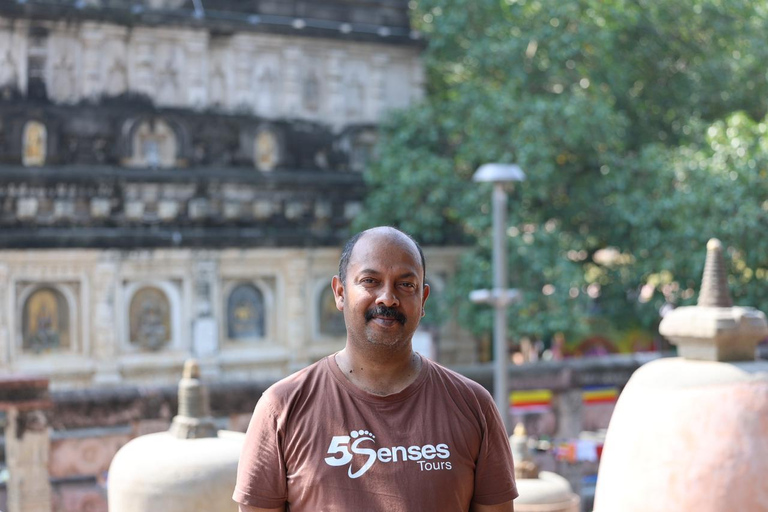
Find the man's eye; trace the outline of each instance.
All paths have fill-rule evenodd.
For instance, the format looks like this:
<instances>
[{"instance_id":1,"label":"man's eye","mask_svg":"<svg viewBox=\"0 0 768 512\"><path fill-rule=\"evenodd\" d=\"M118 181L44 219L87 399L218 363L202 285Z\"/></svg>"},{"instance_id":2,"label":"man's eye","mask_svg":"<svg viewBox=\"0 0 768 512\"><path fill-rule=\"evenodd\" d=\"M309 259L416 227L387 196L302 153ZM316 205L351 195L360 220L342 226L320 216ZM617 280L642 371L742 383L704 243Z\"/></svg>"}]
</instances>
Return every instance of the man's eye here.
<instances>
[{"instance_id":1,"label":"man's eye","mask_svg":"<svg viewBox=\"0 0 768 512\"><path fill-rule=\"evenodd\" d=\"M415 288L415 284L413 283L402 283L402 286L409 288Z\"/></svg>"}]
</instances>

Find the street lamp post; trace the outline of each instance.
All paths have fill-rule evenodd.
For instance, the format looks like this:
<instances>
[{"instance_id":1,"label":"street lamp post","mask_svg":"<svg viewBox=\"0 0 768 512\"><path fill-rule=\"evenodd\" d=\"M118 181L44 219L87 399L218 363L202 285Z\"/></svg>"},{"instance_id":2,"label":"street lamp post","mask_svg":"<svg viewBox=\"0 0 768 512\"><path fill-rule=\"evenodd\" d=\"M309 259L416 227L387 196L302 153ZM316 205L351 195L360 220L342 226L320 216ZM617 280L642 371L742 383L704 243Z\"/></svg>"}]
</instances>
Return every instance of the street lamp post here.
<instances>
[{"instance_id":1,"label":"street lamp post","mask_svg":"<svg viewBox=\"0 0 768 512\"><path fill-rule=\"evenodd\" d=\"M494 186L493 193L493 265L494 277L493 290L476 290L470 294L470 301L492 304L495 310L494 321L494 398L505 427L509 433L509 394L507 364L508 362L506 314L507 306L518 298L518 291L507 289L506 236L506 222L507 194L504 188L505 183L525 180L525 175L518 165L510 164L489 163L481 166L474 174L473 181L480 182L492 182Z\"/></svg>"}]
</instances>

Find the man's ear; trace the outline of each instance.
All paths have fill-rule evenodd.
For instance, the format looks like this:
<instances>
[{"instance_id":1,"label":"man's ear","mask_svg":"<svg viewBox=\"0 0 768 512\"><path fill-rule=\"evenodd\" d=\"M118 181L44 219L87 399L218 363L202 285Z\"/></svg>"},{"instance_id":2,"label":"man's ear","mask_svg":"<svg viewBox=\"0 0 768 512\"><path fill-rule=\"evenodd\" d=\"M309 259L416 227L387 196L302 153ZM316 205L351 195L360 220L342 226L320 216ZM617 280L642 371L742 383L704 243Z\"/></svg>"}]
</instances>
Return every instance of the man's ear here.
<instances>
[{"instance_id":1,"label":"man's ear","mask_svg":"<svg viewBox=\"0 0 768 512\"><path fill-rule=\"evenodd\" d=\"M430 287L429 285L425 283L423 287L422 308L423 311L424 309L425 304L430 292Z\"/></svg>"},{"instance_id":2,"label":"man's ear","mask_svg":"<svg viewBox=\"0 0 768 512\"><path fill-rule=\"evenodd\" d=\"M336 306L339 311L343 311L344 299L344 288L343 284L341 280L338 276L334 276L332 279L331 285L334 295Z\"/></svg>"}]
</instances>

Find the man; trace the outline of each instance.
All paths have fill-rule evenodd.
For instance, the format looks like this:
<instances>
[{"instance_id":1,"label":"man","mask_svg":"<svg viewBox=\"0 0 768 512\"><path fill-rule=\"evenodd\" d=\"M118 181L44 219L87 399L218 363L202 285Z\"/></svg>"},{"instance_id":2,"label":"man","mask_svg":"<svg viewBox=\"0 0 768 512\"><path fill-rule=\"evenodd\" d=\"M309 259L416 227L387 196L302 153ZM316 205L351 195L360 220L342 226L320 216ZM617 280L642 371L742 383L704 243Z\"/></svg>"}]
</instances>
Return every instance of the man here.
<instances>
[{"instance_id":1,"label":"man","mask_svg":"<svg viewBox=\"0 0 768 512\"><path fill-rule=\"evenodd\" d=\"M408 235L393 228L379 227L352 236L342 252L338 275L331 280L337 308L343 312L347 333L346 348L271 386L259 400L249 427L239 465L237 483L233 497L242 512L280 511L301 512L513 512L512 500L517 496L509 442L491 396L481 386L424 358L412 350L411 339L419 323L430 288L425 283L425 260L420 247Z\"/></svg>"}]
</instances>

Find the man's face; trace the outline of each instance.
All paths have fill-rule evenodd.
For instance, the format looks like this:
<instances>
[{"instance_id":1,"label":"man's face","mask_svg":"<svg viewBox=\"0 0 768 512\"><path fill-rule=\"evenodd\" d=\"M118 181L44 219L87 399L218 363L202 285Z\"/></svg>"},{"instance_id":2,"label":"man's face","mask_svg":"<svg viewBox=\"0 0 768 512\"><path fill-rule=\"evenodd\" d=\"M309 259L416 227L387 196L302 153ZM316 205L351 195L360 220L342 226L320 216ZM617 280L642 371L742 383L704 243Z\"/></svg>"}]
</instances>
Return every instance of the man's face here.
<instances>
[{"instance_id":1,"label":"man's face","mask_svg":"<svg viewBox=\"0 0 768 512\"><path fill-rule=\"evenodd\" d=\"M345 283L334 277L332 284L338 309L344 313L349 343L383 346L397 348L408 346L423 314L423 307L429 293L429 287L423 283L423 269L418 251L411 241L397 232L384 230L366 233L357 242L350 257Z\"/></svg>"}]
</instances>

